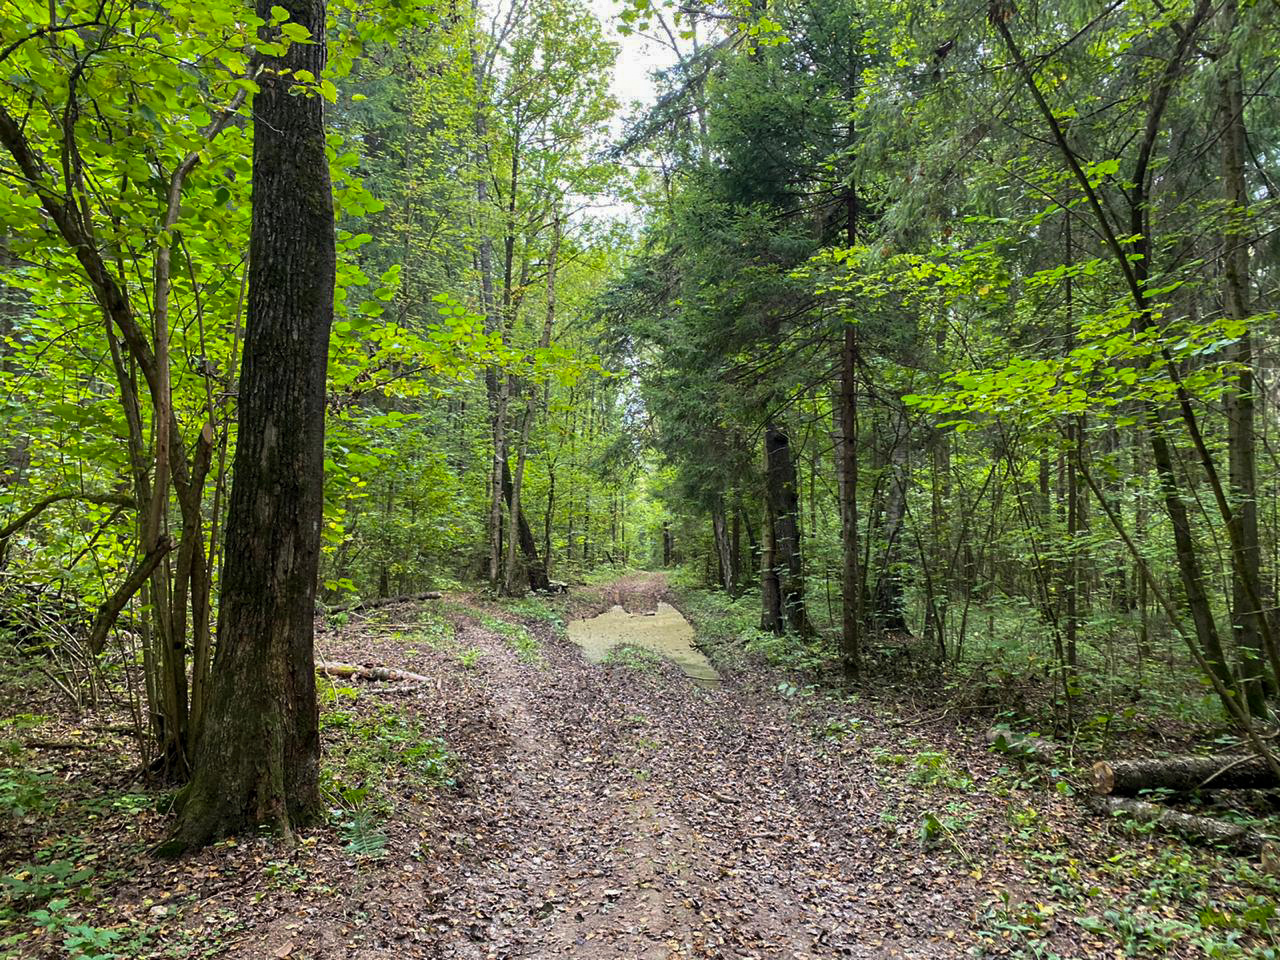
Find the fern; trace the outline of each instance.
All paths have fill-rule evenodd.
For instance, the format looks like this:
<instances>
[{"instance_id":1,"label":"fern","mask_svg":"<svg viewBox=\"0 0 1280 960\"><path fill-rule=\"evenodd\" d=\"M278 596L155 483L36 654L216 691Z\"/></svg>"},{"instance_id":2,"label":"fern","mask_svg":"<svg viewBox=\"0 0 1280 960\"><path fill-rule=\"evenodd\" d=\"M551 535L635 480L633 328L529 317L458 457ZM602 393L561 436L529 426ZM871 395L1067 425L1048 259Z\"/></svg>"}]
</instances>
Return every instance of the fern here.
<instances>
[{"instance_id":1,"label":"fern","mask_svg":"<svg viewBox=\"0 0 1280 960\"><path fill-rule=\"evenodd\" d=\"M352 813L341 825L341 833L347 851L361 857L380 857L386 852L387 836L378 829L370 812L361 810Z\"/></svg>"}]
</instances>

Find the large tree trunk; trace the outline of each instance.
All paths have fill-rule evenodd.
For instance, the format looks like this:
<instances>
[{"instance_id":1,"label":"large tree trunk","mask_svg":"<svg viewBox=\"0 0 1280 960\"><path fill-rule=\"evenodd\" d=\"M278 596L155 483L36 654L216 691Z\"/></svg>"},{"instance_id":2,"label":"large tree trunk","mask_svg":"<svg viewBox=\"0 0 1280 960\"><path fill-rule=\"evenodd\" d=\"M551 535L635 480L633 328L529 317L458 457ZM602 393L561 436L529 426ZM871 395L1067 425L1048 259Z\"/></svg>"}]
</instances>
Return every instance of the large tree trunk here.
<instances>
[{"instance_id":1,"label":"large tree trunk","mask_svg":"<svg viewBox=\"0 0 1280 960\"><path fill-rule=\"evenodd\" d=\"M546 589L549 577L545 563L539 564L536 545L523 512L523 481L528 452L531 428L535 413L536 391L532 384L528 384L526 405L523 414L517 454L517 466L513 481L504 476L504 485L511 487L506 494L509 512L507 565L505 588L507 594L513 594L516 586L515 566L517 538L524 553L528 571L529 586L534 590ZM548 257L548 269L546 285L546 312L539 346L544 351L549 347L554 326L556 306L556 277L559 249L561 245L561 222L557 212L554 216L553 240ZM522 526L524 530L516 531L517 526Z\"/></svg>"},{"instance_id":2,"label":"large tree trunk","mask_svg":"<svg viewBox=\"0 0 1280 960\"><path fill-rule=\"evenodd\" d=\"M185 797L170 852L187 849L257 825L269 825L290 838L292 826L311 818L319 807L319 739L314 667L313 624L323 502L325 384L336 267L333 205L325 141L323 97L291 94L292 79L262 72L254 105L253 200L248 301L233 482L228 511L217 648L208 713L197 748L195 773ZM314 42L294 44L268 67L322 76L325 62L326 0L257 0L258 15L270 20L272 4L284 5L292 22L308 28Z\"/></svg>"}]
</instances>

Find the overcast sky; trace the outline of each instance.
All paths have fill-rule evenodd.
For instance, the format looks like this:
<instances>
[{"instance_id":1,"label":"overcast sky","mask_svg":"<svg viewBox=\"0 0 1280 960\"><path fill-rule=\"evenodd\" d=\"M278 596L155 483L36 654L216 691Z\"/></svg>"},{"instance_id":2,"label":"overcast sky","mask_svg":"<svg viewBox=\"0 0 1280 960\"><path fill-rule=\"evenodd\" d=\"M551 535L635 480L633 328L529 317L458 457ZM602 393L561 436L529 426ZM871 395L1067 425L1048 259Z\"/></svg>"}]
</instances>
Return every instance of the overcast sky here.
<instances>
[{"instance_id":1,"label":"overcast sky","mask_svg":"<svg viewBox=\"0 0 1280 960\"><path fill-rule=\"evenodd\" d=\"M590 6L603 25L607 36L619 45L620 49L611 90L623 106L622 114L629 113L632 102L638 100L647 105L655 100L654 87L649 75L652 70L668 67L675 61L670 50L656 42L633 34L626 36L619 35L616 28L618 16L624 5L620 0L590 0ZM621 116L615 122L615 130L620 128Z\"/></svg>"}]
</instances>

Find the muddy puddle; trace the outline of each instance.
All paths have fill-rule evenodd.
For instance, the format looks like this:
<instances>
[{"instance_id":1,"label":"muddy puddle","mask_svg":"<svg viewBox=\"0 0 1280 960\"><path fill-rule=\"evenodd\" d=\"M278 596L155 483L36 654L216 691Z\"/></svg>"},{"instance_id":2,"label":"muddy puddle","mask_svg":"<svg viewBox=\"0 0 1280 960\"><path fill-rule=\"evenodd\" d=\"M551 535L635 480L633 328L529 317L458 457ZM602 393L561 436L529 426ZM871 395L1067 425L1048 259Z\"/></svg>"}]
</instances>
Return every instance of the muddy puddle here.
<instances>
[{"instance_id":1,"label":"muddy puddle","mask_svg":"<svg viewBox=\"0 0 1280 960\"><path fill-rule=\"evenodd\" d=\"M568 624L568 636L582 648L587 659L597 663L603 661L612 649L623 645L639 647L672 661L688 676L700 684L711 685L719 682L720 677L706 657L693 646L694 634L693 628L678 610L666 603L659 603L655 613L629 613L620 605L613 606L610 610L591 619L573 621Z\"/></svg>"}]
</instances>

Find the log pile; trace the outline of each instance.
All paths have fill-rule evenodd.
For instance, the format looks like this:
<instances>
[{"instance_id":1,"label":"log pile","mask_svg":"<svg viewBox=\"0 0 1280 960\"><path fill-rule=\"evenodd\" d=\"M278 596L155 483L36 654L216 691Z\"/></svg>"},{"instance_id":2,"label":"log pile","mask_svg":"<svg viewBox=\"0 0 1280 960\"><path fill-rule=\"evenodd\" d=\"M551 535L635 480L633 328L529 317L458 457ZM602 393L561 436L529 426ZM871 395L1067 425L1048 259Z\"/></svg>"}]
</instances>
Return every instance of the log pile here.
<instances>
[{"instance_id":1,"label":"log pile","mask_svg":"<svg viewBox=\"0 0 1280 960\"><path fill-rule=\"evenodd\" d=\"M1204 789L1221 790L1251 790L1280 788L1280 780L1264 761L1252 755L1211 755L1096 762L1091 769L1093 796L1088 804L1095 812L1109 816L1126 816L1141 823L1153 824L1188 841L1221 847L1237 854L1261 858L1267 870L1276 863L1280 838L1269 836L1251 827L1207 816L1185 813L1137 797L1141 792L1159 790L1177 793L1188 793Z\"/></svg>"}]
</instances>

